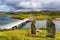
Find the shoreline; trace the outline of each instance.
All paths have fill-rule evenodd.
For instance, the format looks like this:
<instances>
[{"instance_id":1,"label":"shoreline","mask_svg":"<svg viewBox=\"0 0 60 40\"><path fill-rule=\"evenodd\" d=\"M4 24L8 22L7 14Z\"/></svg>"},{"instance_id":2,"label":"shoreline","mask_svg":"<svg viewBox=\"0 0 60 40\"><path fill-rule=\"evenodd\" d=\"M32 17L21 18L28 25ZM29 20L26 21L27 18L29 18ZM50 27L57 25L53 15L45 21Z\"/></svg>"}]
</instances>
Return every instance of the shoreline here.
<instances>
[{"instance_id":1,"label":"shoreline","mask_svg":"<svg viewBox=\"0 0 60 40\"><path fill-rule=\"evenodd\" d=\"M40 21L47 20L47 18L36 18L37 21ZM13 19L17 19L22 20L26 18L22 18L14 17L10 17ZM60 21L60 18L56 18L52 21Z\"/></svg>"}]
</instances>

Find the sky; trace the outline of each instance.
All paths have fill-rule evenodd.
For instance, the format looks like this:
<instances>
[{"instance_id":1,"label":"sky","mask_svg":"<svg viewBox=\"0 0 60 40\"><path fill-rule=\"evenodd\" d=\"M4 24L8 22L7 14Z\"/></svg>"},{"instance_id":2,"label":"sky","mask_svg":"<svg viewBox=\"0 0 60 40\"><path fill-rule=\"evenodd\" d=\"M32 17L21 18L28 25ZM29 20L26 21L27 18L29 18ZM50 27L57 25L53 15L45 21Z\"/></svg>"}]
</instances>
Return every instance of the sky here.
<instances>
[{"instance_id":1,"label":"sky","mask_svg":"<svg viewBox=\"0 0 60 40\"><path fill-rule=\"evenodd\" d=\"M25 11L29 11L31 10L35 11L48 10L60 10L60 0L0 0L0 11L3 12L7 12L5 11L10 12Z\"/></svg>"}]
</instances>

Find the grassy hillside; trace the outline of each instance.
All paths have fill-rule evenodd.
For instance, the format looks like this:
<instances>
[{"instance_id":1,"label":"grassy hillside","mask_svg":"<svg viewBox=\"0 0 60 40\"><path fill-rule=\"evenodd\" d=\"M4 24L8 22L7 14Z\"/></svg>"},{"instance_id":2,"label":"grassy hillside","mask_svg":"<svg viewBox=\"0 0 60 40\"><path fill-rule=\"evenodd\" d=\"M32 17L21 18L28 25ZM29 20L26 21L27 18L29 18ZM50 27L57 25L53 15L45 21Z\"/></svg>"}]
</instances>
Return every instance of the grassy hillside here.
<instances>
[{"instance_id":1,"label":"grassy hillside","mask_svg":"<svg viewBox=\"0 0 60 40\"><path fill-rule=\"evenodd\" d=\"M42 30L42 33L38 32L37 31L37 35L35 35L35 36L30 34L30 29L16 29L16 30L4 31L0 32L0 40L60 40L60 32L56 32L56 38L51 38L45 37L46 35L46 31L44 30Z\"/></svg>"}]
</instances>

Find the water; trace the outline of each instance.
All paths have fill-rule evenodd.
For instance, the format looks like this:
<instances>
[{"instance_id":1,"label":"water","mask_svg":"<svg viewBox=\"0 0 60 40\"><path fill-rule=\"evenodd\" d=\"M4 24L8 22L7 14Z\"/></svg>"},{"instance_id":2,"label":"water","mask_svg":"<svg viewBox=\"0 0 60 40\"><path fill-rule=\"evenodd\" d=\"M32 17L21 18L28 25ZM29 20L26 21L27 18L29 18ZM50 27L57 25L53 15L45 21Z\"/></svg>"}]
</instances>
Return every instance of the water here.
<instances>
[{"instance_id":1,"label":"water","mask_svg":"<svg viewBox=\"0 0 60 40\"><path fill-rule=\"evenodd\" d=\"M44 21L36 21L36 25L35 23L36 28L46 28L46 20L42 20ZM54 21L56 28L57 31L60 31L60 21ZM23 28L30 28L31 26L31 22L30 22L26 24Z\"/></svg>"},{"instance_id":2,"label":"water","mask_svg":"<svg viewBox=\"0 0 60 40\"><path fill-rule=\"evenodd\" d=\"M18 19L13 19L9 18L12 16L10 15L0 15L0 27L9 23L16 22L14 21L18 21ZM36 28L42 28L46 27L46 20L42 20L44 21L36 21L36 25L35 23ZM60 21L54 21L54 22L56 26L56 30L60 31ZM22 28L30 28L31 26L31 22L29 22Z\"/></svg>"},{"instance_id":3,"label":"water","mask_svg":"<svg viewBox=\"0 0 60 40\"><path fill-rule=\"evenodd\" d=\"M16 19L12 19L11 18L10 19L11 15L0 15L0 26L7 25L5 24L11 23L19 20Z\"/></svg>"}]
</instances>

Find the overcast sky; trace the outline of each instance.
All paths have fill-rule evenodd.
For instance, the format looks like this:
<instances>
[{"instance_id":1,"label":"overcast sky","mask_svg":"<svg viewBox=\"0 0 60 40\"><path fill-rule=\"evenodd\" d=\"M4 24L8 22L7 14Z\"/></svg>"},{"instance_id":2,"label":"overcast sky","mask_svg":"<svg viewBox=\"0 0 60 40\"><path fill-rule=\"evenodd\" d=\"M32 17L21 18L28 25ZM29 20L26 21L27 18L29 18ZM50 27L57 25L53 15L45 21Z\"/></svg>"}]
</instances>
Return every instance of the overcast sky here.
<instances>
[{"instance_id":1,"label":"overcast sky","mask_svg":"<svg viewBox=\"0 0 60 40\"><path fill-rule=\"evenodd\" d=\"M60 10L60 0L0 0L0 11L11 11L9 12L14 11L19 11L32 10Z\"/></svg>"}]
</instances>

